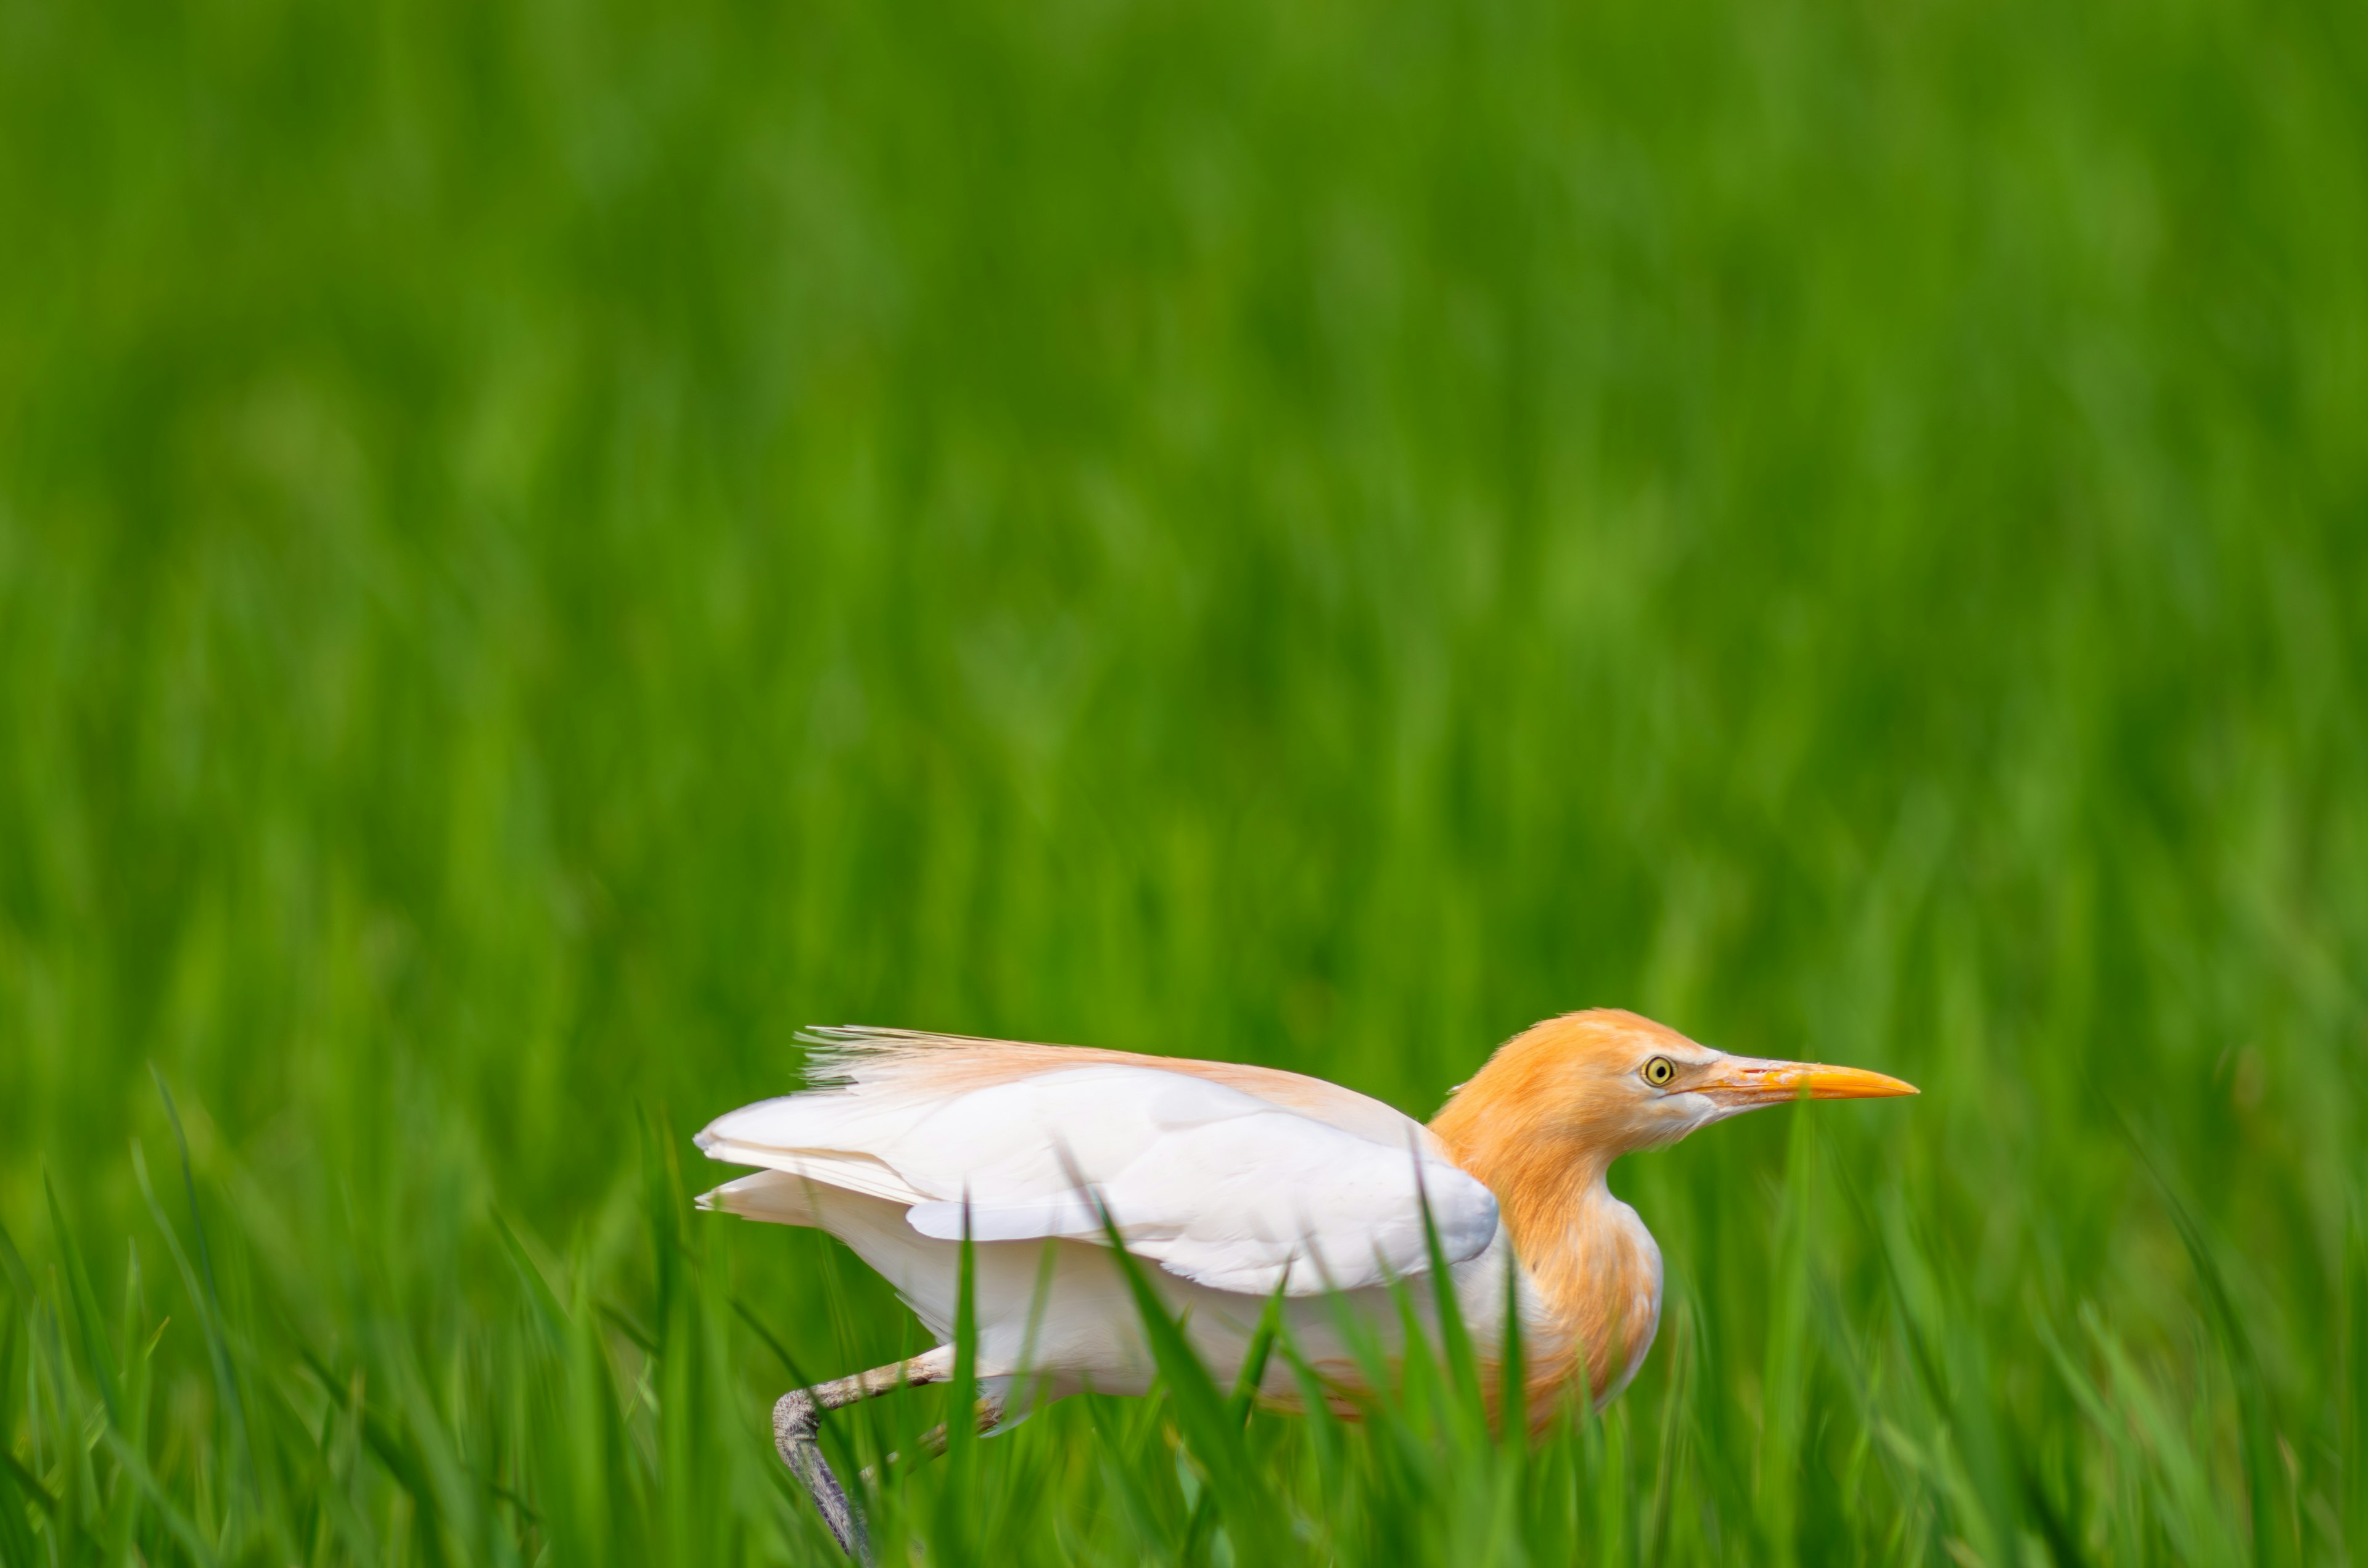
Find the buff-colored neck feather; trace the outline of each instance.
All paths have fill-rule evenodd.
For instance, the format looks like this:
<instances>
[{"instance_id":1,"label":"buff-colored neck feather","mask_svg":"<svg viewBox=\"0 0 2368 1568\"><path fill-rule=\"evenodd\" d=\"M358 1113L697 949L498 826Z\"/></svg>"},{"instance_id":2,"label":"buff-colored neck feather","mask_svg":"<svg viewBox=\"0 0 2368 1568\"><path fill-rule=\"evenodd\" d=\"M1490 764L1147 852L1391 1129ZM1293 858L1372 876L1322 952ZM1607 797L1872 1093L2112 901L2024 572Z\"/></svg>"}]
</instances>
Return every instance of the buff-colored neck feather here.
<instances>
[{"instance_id":1,"label":"buff-colored neck feather","mask_svg":"<svg viewBox=\"0 0 2368 1568\"><path fill-rule=\"evenodd\" d=\"M1611 1196L1604 1173L1621 1147L1617 1131L1571 1096L1546 1025L1503 1047L1477 1076L1459 1090L1430 1125L1453 1159L1494 1191L1518 1258L1544 1307L1552 1332L1528 1352L1531 1408L1543 1416L1555 1394L1583 1374L1591 1396L1600 1399L1633 1366L1651 1337L1657 1318L1658 1262L1631 1211Z\"/></svg>"}]
</instances>

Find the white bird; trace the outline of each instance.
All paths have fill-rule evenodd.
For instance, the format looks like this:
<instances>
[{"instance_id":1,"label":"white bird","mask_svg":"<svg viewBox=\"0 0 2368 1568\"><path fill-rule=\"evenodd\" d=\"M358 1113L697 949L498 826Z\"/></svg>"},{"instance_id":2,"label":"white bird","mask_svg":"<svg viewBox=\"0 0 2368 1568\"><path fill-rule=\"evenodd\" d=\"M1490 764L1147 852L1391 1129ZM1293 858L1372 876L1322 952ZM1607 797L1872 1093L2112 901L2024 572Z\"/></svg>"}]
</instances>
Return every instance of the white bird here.
<instances>
[{"instance_id":1,"label":"white bird","mask_svg":"<svg viewBox=\"0 0 2368 1568\"><path fill-rule=\"evenodd\" d=\"M1284 1333L1326 1382L1353 1393L1364 1374L1342 1332L1341 1307L1393 1356L1406 1325L1393 1283L1428 1271L1425 1204L1483 1369L1501 1369L1508 1288L1518 1311L1529 1408L1543 1419L1565 1387L1607 1402L1632 1379L1653 1338L1660 1312L1661 1258L1649 1231L1604 1182L1611 1161L1747 1109L1790 1100L1915 1094L1912 1085L1864 1070L1729 1056L1624 1010L1598 1009L1544 1021L1506 1043L1427 1128L1381 1102L1316 1078L1249 1065L876 1028L816 1029L807 1090L724 1114L696 1140L713 1159L762 1169L706 1194L702 1207L827 1231L890 1282L940 1345L909 1360L785 1394L775 1407L775 1440L845 1549L858 1551L860 1523L814 1443L819 1411L952 1375L962 1234L973 1236L980 1426L999 1426L1020 1399L1146 1392L1156 1372L1136 1305L1108 1249L1107 1216L1213 1374L1230 1380L1242 1366L1269 1299L1280 1299ZM1258 1387L1262 1403L1293 1407L1297 1382L1278 1360ZM1406 1293L1427 1314L1430 1290Z\"/></svg>"}]
</instances>

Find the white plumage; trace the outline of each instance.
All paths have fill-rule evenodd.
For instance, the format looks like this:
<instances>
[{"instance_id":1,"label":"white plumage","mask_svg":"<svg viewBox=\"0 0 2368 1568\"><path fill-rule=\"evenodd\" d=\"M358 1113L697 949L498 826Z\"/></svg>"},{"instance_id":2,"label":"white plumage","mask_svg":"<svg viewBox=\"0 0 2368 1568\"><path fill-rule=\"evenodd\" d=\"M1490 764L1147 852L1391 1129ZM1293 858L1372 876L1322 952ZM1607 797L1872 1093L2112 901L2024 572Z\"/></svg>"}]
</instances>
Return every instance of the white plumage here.
<instances>
[{"instance_id":1,"label":"white plumage","mask_svg":"<svg viewBox=\"0 0 2368 1568\"><path fill-rule=\"evenodd\" d=\"M1619 1008L1549 1018L1505 1043L1427 1129L1379 1102L1316 1078L1238 1064L874 1029L817 1031L819 1086L723 1116L698 1141L715 1158L764 1168L703 1199L711 1208L830 1231L889 1281L941 1342L953 1338L962 1234L974 1240L981 1422L1013 1414L1012 1395L1144 1392L1153 1373L1141 1318L1108 1244L1112 1223L1124 1248L1159 1265L1146 1272L1201 1360L1223 1379L1240 1369L1267 1301L1279 1301L1289 1344L1335 1402L1372 1391L1437 1304L1425 1205L1490 1392L1498 1373L1518 1376L1531 1423L1549 1419L1562 1394L1611 1399L1635 1372L1659 1322L1663 1264L1650 1232L1605 1183L1611 1162L1748 1109L1801 1099L1913 1096L1912 1085L1862 1069L1731 1056ZM775 1406L774 1442L850 1555L863 1555L861 1519L815 1445L821 1412L952 1374L954 1355L944 1343L920 1358L784 1393ZM1269 1403L1295 1403L1292 1364L1270 1360L1258 1392ZM1505 1330L1508 1301L1520 1324L1519 1366Z\"/></svg>"},{"instance_id":2,"label":"white plumage","mask_svg":"<svg viewBox=\"0 0 2368 1568\"><path fill-rule=\"evenodd\" d=\"M1141 1392L1152 1371L1136 1315L1108 1255L1099 1199L1131 1252L1159 1265L1156 1279L1211 1369L1230 1379L1268 1297L1281 1290L1301 1353L1319 1365L1349 1359L1338 1311L1313 1298L1331 1290L1391 1348L1402 1316L1387 1283L1428 1270L1424 1202L1474 1326L1502 1320L1504 1280L1497 1201L1487 1187L1449 1161L1433 1133L1387 1106L1326 1083L1263 1070L895 1031L823 1030L814 1088L727 1113L698 1136L712 1158L764 1169L708 1194L707 1205L757 1219L820 1227L837 1236L894 1285L933 1334L951 1340L965 1204L975 1249L981 1370L1000 1391L1024 1373L1041 1377L1052 1391ZM1269 1392L1288 1392L1288 1372L1277 1362Z\"/></svg>"}]
</instances>

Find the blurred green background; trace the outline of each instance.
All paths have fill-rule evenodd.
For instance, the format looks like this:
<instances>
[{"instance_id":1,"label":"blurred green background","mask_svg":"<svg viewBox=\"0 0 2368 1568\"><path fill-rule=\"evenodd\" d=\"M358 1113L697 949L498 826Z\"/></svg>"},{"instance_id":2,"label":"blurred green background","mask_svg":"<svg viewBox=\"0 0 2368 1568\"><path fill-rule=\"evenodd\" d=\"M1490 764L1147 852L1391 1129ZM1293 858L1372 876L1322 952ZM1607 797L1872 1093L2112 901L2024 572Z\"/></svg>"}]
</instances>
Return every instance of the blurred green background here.
<instances>
[{"instance_id":1,"label":"blurred green background","mask_svg":"<svg viewBox=\"0 0 2368 1568\"><path fill-rule=\"evenodd\" d=\"M2339 0L1778 0L619 2L0 1L0 1562L827 1562L826 1543L774 1472L762 1420L790 1371L835 1376L919 1343L884 1293L814 1236L689 1216L698 1124L795 1081L802 1023L866 1021L1261 1061L1329 1075L1426 1116L1497 1040L1553 1011L1622 1004L1731 1050L1864 1063L1918 1081L1922 1100L1759 1117L1614 1171L1670 1260L1663 1341L1624 1403L1524 1457L1395 1406L1350 1432L1260 1417L1248 1436L1299 1523L1287 1541L1214 1524L1162 1403L1075 1403L874 1498L875 1523L949 1561L2368 1562L2368 10ZM848 1425L857 1457L893 1446L919 1394ZM188 1124L188 1182L152 1063Z\"/></svg>"}]
</instances>

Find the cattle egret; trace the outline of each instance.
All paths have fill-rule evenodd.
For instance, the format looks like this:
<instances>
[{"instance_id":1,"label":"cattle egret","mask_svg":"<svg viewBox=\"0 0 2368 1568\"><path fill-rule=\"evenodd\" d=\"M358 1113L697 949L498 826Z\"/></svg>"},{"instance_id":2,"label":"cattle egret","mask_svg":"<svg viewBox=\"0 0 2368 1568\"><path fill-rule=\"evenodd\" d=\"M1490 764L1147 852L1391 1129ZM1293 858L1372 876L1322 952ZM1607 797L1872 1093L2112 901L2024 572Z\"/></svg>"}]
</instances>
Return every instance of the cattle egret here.
<instances>
[{"instance_id":1,"label":"cattle egret","mask_svg":"<svg viewBox=\"0 0 2368 1568\"><path fill-rule=\"evenodd\" d=\"M1483 1369L1499 1377L1508 1289L1519 1321L1529 1408L1543 1417L1565 1388L1607 1402L1632 1379L1656 1330L1663 1282L1659 1250L1635 1211L1610 1193L1605 1172L1620 1154L1670 1144L1712 1121L1793 1099L1911 1096L1909 1084L1859 1069L1726 1055L1631 1012L1601 1008L1543 1021L1504 1044L1426 1128L1383 1103L1317 1078L1247 1065L874 1028L818 1029L810 1089L724 1114L696 1140L713 1159L762 1169L706 1194L702 1207L829 1232L890 1282L940 1345L907 1361L784 1394L774 1412L775 1442L845 1549L860 1551L860 1522L815 1445L819 1412L952 1375L962 1236L973 1237L980 1426L990 1430L1031 1399L1148 1390L1155 1369L1132 1295L1105 1249L1112 1225L1212 1372L1229 1379L1240 1368L1269 1298L1303 1358L1348 1392L1362 1381L1338 1311L1346 1304L1387 1350L1406 1329L1393 1283L1429 1267L1425 1205ZM1290 1408L1298 1385L1277 1361L1258 1391L1265 1403Z\"/></svg>"}]
</instances>

